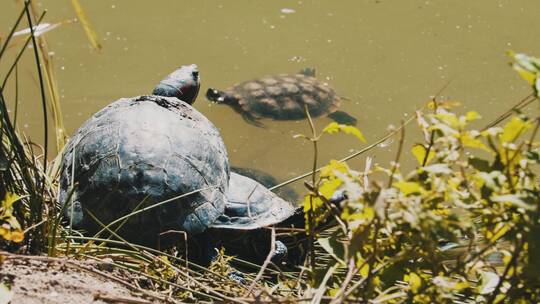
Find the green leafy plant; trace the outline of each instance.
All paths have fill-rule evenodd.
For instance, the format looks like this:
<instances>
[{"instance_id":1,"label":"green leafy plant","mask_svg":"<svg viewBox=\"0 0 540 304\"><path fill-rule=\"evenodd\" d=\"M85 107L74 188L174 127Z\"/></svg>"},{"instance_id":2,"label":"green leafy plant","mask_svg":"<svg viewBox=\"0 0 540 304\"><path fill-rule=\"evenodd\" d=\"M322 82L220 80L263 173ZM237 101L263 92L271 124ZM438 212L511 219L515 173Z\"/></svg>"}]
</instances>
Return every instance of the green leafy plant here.
<instances>
[{"instance_id":1,"label":"green leafy plant","mask_svg":"<svg viewBox=\"0 0 540 304\"><path fill-rule=\"evenodd\" d=\"M502 127L493 126L480 131L470 128L470 122L480 119L480 115L473 111L458 116L441 102L431 101L431 113L417 111L416 120L425 141L413 145L411 155L419 164L415 170L404 174L395 163L390 169L377 166L359 172L351 170L346 164L334 161L322 168L310 195L304 201L305 210L311 212L313 221L309 225L325 221L327 217L336 216L339 228L316 240L333 261L312 270L323 274L334 273L330 280L327 276L316 283L336 303L351 298L378 303L396 303L405 301L419 303L453 303L457 301L476 303L525 303L538 301L540 296L540 283L538 279L540 232L539 216L540 188L538 173L540 161L540 144L534 140L539 126L539 117L529 117L518 112ZM517 70L535 87L539 73L538 59L515 54ZM337 189L344 189L349 197L334 209L326 203ZM374 173L388 175L389 181L387 185L377 182L368 183ZM403 131L396 161L400 158L404 135ZM336 126L329 126L324 130L337 130L341 130ZM355 130L349 129L348 133L356 134Z\"/></svg>"}]
</instances>

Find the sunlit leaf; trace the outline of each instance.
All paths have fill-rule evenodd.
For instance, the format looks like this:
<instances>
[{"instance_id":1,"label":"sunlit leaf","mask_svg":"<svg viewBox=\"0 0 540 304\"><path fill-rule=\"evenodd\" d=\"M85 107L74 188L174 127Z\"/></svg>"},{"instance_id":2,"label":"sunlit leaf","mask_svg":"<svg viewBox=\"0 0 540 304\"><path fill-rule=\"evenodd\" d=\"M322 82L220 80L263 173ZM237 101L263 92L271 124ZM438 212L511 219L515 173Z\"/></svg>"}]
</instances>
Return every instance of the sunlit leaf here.
<instances>
[{"instance_id":1,"label":"sunlit leaf","mask_svg":"<svg viewBox=\"0 0 540 304\"><path fill-rule=\"evenodd\" d=\"M445 135L454 135L454 136L459 134L459 132L455 129L448 125L443 123L439 123L432 125L429 129L431 130L429 131L436 130L440 130Z\"/></svg>"},{"instance_id":2,"label":"sunlit leaf","mask_svg":"<svg viewBox=\"0 0 540 304\"><path fill-rule=\"evenodd\" d=\"M18 229L15 230L11 232L11 236L10 240L13 242L18 243L22 242L24 239L24 233L22 230Z\"/></svg>"},{"instance_id":3,"label":"sunlit leaf","mask_svg":"<svg viewBox=\"0 0 540 304\"><path fill-rule=\"evenodd\" d=\"M334 171L338 171L344 173L346 173L350 170L345 162L340 162L336 160L330 160L329 164L321 168L321 169L320 173L321 177L334 177L335 175Z\"/></svg>"},{"instance_id":4,"label":"sunlit leaf","mask_svg":"<svg viewBox=\"0 0 540 304\"><path fill-rule=\"evenodd\" d=\"M462 134L460 138L461 142L464 147L481 149L486 151L488 152L492 152L482 141L478 139L471 136L470 132L466 132Z\"/></svg>"},{"instance_id":5,"label":"sunlit leaf","mask_svg":"<svg viewBox=\"0 0 540 304\"><path fill-rule=\"evenodd\" d=\"M343 183L340 179L333 179L326 181L319 187L319 191L325 198L329 199L333 196L335 192Z\"/></svg>"},{"instance_id":6,"label":"sunlit leaf","mask_svg":"<svg viewBox=\"0 0 540 304\"><path fill-rule=\"evenodd\" d=\"M427 166L420 168L424 171L436 174L450 174L453 172L452 171L448 166L447 164L436 164L428 166Z\"/></svg>"},{"instance_id":7,"label":"sunlit leaf","mask_svg":"<svg viewBox=\"0 0 540 304\"><path fill-rule=\"evenodd\" d=\"M520 77L524 79L525 81L531 85L534 85L536 80L536 74L525 69L519 65L515 64L513 64L512 67L516 70Z\"/></svg>"},{"instance_id":8,"label":"sunlit leaf","mask_svg":"<svg viewBox=\"0 0 540 304\"><path fill-rule=\"evenodd\" d=\"M359 274L363 277L367 277L369 274L370 268L368 263L364 263L363 261L363 264L359 271Z\"/></svg>"},{"instance_id":9,"label":"sunlit leaf","mask_svg":"<svg viewBox=\"0 0 540 304\"><path fill-rule=\"evenodd\" d=\"M0 237L8 241L16 242L17 243L21 242L24 238L24 233L19 228L13 229L9 225L5 224L0 227Z\"/></svg>"},{"instance_id":10,"label":"sunlit leaf","mask_svg":"<svg viewBox=\"0 0 540 304\"><path fill-rule=\"evenodd\" d=\"M11 192L7 192L4 199L0 204L0 208L5 209L3 210L11 209L14 203L22 198L16 194Z\"/></svg>"},{"instance_id":11,"label":"sunlit leaf","mask_svg":"<svg viewBox=\"0 0 540 304\"><path fill-rule=\"evenodd\" d=\"M434 117L441 121L445 124L449 126L454 129L457 129L459 126L459 121L455 114L451 113L436 113L438 114L434 114Z\"/></svg>"},{"instance_id":12,"label":"sunlit leaf","mask_svg":"<svg viewBox=\"0 0 540 304\"><path fill-rule=\"evenodd\" d=\"M478 290L480 294L489 294L493 292L498 285L498 284L500 280L499 276L496 273L492 272L484 271L480 271L481 277L481 284L478 285Z\"/></svg>"},{"instance_id":13,"label":"sunlit leaf","mask_svg":"<svg viewBox=\"0 0 540 304\"><path fill-rule=\"evenodd\" d=\"M511 142L515 140L519 134L520 135L523 132L531 128L531 123L527 121L525 121L520 118L516 116L515 116L503 127L503 131L502 133L499 137L500 139L503 143L507 142Z\"/></svg>"},{"instance_id":14,"label":"sunlit leaf","mask_svg":"<svg viewBox=\"0 0 540 304\"><path fill-rule=\"evenodd\" d=\"M540 71L540 59L521 53L515 53L511 51L507 54L514 59L514 66L517 66L532 73L539 73Z\"/></svg>"},{"instance_id":15,"label":"sunlit leaf","mask_svg":"<svg viewBox=\"0 0 540 304\"><path fill-rule=\"evenodd\" d=\"M481 116L476 112L474 111L470 111L466 113L465 118L467 121L471 121L476 120L481 118Z\"/></svg>"},{"instance_id":16,"label":"sunlit leaf","mask_svg":"<svg viewBox=\"0 0 540 304\"><path fill-rule=\"evenodd\" d=\"M394 186L400 190L403 194L407 196L414 193L422 193L425 191L424 190L420 184L415 182L409 182L401 181L393 184Z\"/></svg>"},{"instance_id":17,"label":"sunlit leaf","mask_svg":"<svg viewBox=\"0 0 540 304\"><path fill-rule=\"evenodd\" d=\"M343 212L342 214L342 218L347 221L353 224L353 226L357 226L366 223L371 222L375 215L375 210L369 206L363 205L363 208L360 210L356 210L358 211L353 213Z\"/></svg>"},{"instance_id":18,"label":"sunlit leaf","mask_svg":"<svg viewBox=\"0 0 540 304\"><path fill-rule=\"evenodd\" d=\"M420 288L422 285L422 281L420 277L415 273L412 272L404 276L404 281L408 283L413 293L417 293Z\"/></svg>"},{"instance_id":19,"label":"sunlit leaf","mask_svg":"<svg viewBox=\"0 0 540 304\"><path fill-rule=\"evenodd\" d=\"M365 142L366 142L366 140L364 136L359 129L353 126L341 124L335 123L337 122L332 122L323 129L323 133L334 134L340 132L342 132L346 134L350 134L356 136L360 141Z\"/></svg>"},{"instance_id":20,"label":"sunlit leaf","mask_svg":"<svg viewBox=\"0 0 540 304\"><path fill-rule=\"evenodd\" d=\"M519 197L517 195L511 194L507 194L509 195L500 195L492 196L491 199L492 201L497 202L504 203L508 203L515 206L519 208L522 208L530 211L535 210L536 210L536 206L525 202Z\"/></svg>"},{"instance_id":21,"label":"sunlit leaf","mask_svg":"<svg viewBox=\"0 0 540 304\"><path fill-rule=\"evenodd\" d=\"M446 109L450 109L461 105L461 102L454 100L442 100L437 102L438 107L441 107Z\"/></svg>"},{"instance_id":22,"label":"sunlit leaf","mask_svg":"<svg viewBox=\"0 0 540 304\"><path fill-rule=\"evenodd\" d=\"M491 240L489 241L494 242L498 240L504 236L510 229L510 227L511 226L500 223L495 227L495 234L491 233L490 233L486 236Z\"/></svg>"},{"instance_id":23,"label":"sunlit leaf","mask_svg":"<svg viewBox=\"0 0 540 304\"><path fill-rule=\"evenodd\" d=\"M427 149L421 144L415 144L411 150L411 151L413 155L417 160L419 165L424 165L424 161L425 159L425 164L427 164L432 160L435 155L434 151L431 150L428 155L426 161L426 157Z\"/></svg>"}]
</instances>

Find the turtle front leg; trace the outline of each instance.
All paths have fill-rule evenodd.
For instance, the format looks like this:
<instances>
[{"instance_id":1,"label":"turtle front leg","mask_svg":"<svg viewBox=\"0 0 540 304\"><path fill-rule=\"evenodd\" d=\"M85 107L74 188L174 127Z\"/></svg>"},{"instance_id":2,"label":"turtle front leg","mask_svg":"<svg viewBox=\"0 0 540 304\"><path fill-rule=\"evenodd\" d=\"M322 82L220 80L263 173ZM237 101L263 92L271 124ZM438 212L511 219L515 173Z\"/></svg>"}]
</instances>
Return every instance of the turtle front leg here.
<instances>
[{"instance_id":1,"label":"turtle front leg","mask_svg":"<svg viewBox=\"0 0 540 304\"><path fill-rule=\"evenodd\" d=\"M249 113L245 112L242 112L242 117L247 123L257 127L265 128L265 125L261 123L258 119Z\"/></svg>"},{"instance_id":2,"label":"turtle front leg","mask_svg":"<svg viewBox=\"0 0 540 304\"><path fill-rule=\"evenodd\" d=\"M286 245L282 242L276 239L275 244L275 249L273 254L271 258L271 261L275 264L279 264L284 261L288 253L288 249Z\"/></svg>"}]
</instances>

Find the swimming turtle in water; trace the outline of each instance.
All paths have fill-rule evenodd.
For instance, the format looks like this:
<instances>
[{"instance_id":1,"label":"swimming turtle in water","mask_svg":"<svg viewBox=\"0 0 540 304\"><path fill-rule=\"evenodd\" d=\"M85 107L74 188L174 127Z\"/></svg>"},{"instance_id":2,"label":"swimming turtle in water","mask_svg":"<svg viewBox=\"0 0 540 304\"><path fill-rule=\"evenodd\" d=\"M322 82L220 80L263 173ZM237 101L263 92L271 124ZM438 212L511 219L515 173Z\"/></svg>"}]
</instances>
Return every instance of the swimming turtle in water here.
<instances>
[{"instance_id":1,"label":"swimming turtle in water","mask_svg":"<svg viewBox=\"0 0 540 304\"><path fill-rule=\"evenodd\" d=\"M274 76L269 76L237 84L223 91L213 88L209 88L206 94L207 99L215 103L228 105L241 114L245 121L258 126L262 126L259 120L263 118L270 118L276 120L297 120L306 118L305 107L309 110L310 116L315 117L326 115L337 122L343 124L356 125L357 119L342 111L338 111L342 98L326 83L315 79L315 69L307 68L296 74L282 74Z\"/></svg>"},{"instance_id":2,"label":"swimming turtle in water","mask_svg":"<svg viewBox=\"0 0 540 304\"><path fill-rule=\"evenodd\" d=\"M250 178L258 182L267 188L273 187L279 184L277 179L271 175L263 171L252 168L248 168L235 166L231 166L231 171ZM285 200L291 202L297 202L299 198L298 194L295 190L290 187L286 185L272 191Z\"/></svg>"},{"instance_id":3,"label":"swimming turtle in water","mask_svg":"<svg viewBox=\"0 0 540 304\"><path fill-rule=\"evenodd\" d=\"M215 248L222 244L226 247L232 244L226 240L237 232L248 238L261 228L283 222L294 216L296 209L252 179L230 172L226 148L217 128L192 106L200 86L197 65L182 66L159 83L152 94L117 100L95 114L78 129L68 143L62 155L59 200L66 206L65 214L75 228L94 234L102 229L102 225L107 225L135 211L141 211L117 224L122 224L116 233L128 241L149 246L156 246L160 239L163 246L173 240L160 238L163 231L175 230L184 231L201 250L189 251L198 254L192 258L202 264L207 264L215 254ZM268 246L267 238L254 243L258 253ZM251 207L244 213L237 203L244 198ZM209 231L217 231L224 239L214 238L214 233ZM113 225L111 229L117 229L119 225ZM280 250L275 257L283 255ZM244 215L235 217L231 214Z\"/></svg>"}]
</instances>

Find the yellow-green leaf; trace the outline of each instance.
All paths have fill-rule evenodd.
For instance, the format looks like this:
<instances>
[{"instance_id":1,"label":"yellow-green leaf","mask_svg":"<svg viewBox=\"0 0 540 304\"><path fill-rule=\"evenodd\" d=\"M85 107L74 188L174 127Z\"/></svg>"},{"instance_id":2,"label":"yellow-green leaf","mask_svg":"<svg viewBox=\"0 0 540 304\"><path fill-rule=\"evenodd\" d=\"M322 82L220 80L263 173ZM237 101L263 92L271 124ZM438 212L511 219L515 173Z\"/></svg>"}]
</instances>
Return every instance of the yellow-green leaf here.
<instances>
[{"instance_id":1,"label":"yellow-green leaf","mask_svg":"<svg viewBox=\"0 0 540 304\"><path fill-rule=\"evenodd\" d=\"M367 277L369 274L370 268L368 263L363 262L363 266L362 267L359 271L360 275L363 277Z\"/></svg>"},{"instance_id":2,"label":"yellow-green leaf","mask_svg":"<svg viewBox=\"0 0 540 304\"><path fill-rule=\"evenodd\" d=\"M463 134L462 134L460 140L461 138L461 142L464 147L475 148L482 149L486 151L491 152L491 151L482 141L478 139L473 137L470 133L471 132L467 132Z\"/></svg>"},{"instance_id":3,"label":"yellow-green leaf","mask_svg":"<svg viewBox=\"0 0 540 304\"><path fill-rule=\"evenodd\" d=\"M519 197L516 195L512 194L509 194L505 195L495 195L491 197L492 202L506 203L510 204L518 208L522 208L526 210L530 210L531 211L536 210L536 206L534 204L530 204L525 202Z\"/></svg>"},{"instance_id":4,"label":"yellow-green leaf","mask_svg":"<svg viewBox=\"0 0 540 304\"><path fill-rule=\"evenodd\" d=\"M332 179L327 181L326 181L319 187L319 191L324 197L328 199L332 197L337 189L344 183L339 179Z\"/></svg>"},{"instance_id":5,"label":"yellow-green leaf","mask_svg":"<svg viewBox=\"0 0 540 304\"><path fill-rule=\"evenodd\" d=\"M512 66L515 71L517 71L518 75L528 83L530 84L528 85L533 85L535 82L536 78L536 74L529 71L523 68L520 65L514 64Z\"/></svg>"},{"instance_id":6,"label":"yellow-green leaf","mask_svg":"<svg viewBox=\"0 0 540 304\"><path fill-rule=\"evenodd\" d=\"M438 113L433 116L445 124L455 129L459 127L459 121L455 114L451 113Z\"/></svg>"},{"instance_id":7,"label":"yellow-green leaf","mask_svg":"<svg viewBox=\"0 0 540 304\"><path fill-rule=\"evenodd\" d=\"M400 190L404 195L408 196L409 194L418 193L422 193L425 191L419 183L413 182L407 182L402 181L394 183L394 186Z\"/></svg>"},{"instance_id":8,"label":"yellow-green leaf","mask_svg":"<svg viewBox=\"0 0 540 304\"><path fill-rule=\"evenodd\" d=\"M466 113L465 117L466 121L471 121L476 120L481 118L481 116L475 111L470 111Z\"/></svg>"},{"instance_id":9,"label":"yellow-green leaf","mask_svg":"<svg viewBox=\"0 0 540 304\"><path fill-rule=\"evenodd\" d=\"M482 294L488 294L492 293L498 284L500 280L500 278L496 273L488 271L480 271L481 278L480 283L477 288L479 293Z\"/></svg>"},{"instance_id":10,"label":"yellow-green leaf","mask_svg":"<svg viewBox=\"0 0 540 304\"><path fill-rule=\"evenodd\" d=\"M516 116L512 117L511 121L506 124L503 129L503 131L499 138L503 143L506 142L511 142L515 140L521 133L531 128L531 126L530 122L522 120L522 119Z\"/></svg>"},{"instance_id":11,"label":"yellow-green leaf","mask_svg":"<svg viewBox=\"0 0 540 304\"><path fill-rule=\"evenodd\" d=\"M348 173L349 169L346 163L337 161L338 160L333 160L330 160L329 164L321 168L320 175L322 177L335 177L335 171L338 171L344 173Z\"/></svg>"},{"instance_id":12,"label":"yellow-green leaf","mask_svg":"<svg viewBox=\"0 0 540 304\"><path fill-rule=\"evenodd\" d=\"M24 238L24 234L22 230L18 229L13 230L6 224L5 224L0 227L0 237L8 241L16 242L17 243L21 242Z\"/></svg>"},{"instance_id":13,"label":"yellow-green leaf","mask_svg":"<svg viewBox=\"0 0 540 304\"><path fill-rule=\"evenodd\" d=\"M19 196L16 194L11 192L7 192L4 199L2 201L0 205L0 208L5 209L3 210L11 209L14 203L20 199L21 199L21 196Z\"/></svg>"},{"instance_id":14,"label":"yellow-green leaf","mask_svg":"<svg viewBox=\"0 0 540 304\"><path fill-rule=\"evenodd\" d=\"M430 151L428 157L427 155L427 159L424 164L424 160L426 159L426 154L427 152L425 147L421 144L415 144L411 150L411 151L413 155L417 160L419 164L420 165L424 165L429 163L434 157L435 155L434 151Z\"/></svg>"},{"instance_id":15,"label":"yellow-green leaf","mask_svg":"<svg viewBox=\"0 0 540 304\"><path fill-rule=\"evenodd\" d=\"M409 283L410 288L413 293L417 293L420 288L422 285L422 281L420 277L415 273L409 273L409 274L404 276L404 281Z\"/></svg>"},{"instance_id":16,"label":"yellow-green leaf","mask_svg":"<svg viewBox=\"0 0 540 304\"><path fill-rule=\"evenodd\" d=\"M335 122L332 122L323 129L323 132L326 133L330 134L334 134L338 132L342 132L346 134L350 134L356 136L360 141L365 142L366 142L366 140L364 136L359 129L353 126L347 125L339 124Z\"/></svg>"},{"instance_id":17,"label":"yellow-green leaf","mask_svg":"<svg viewBox=\"0 0 540 304\"><path fill-rule=\"evenodd\" d=\"M490 242L494 242L501 238L502 237L510 230L510 226L506 224L500 223L495 227L495 234L492 233L488 231L487 235L486 235L490 240Z\"/></svg>"}]
</instances>

